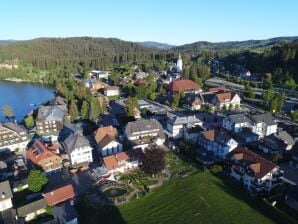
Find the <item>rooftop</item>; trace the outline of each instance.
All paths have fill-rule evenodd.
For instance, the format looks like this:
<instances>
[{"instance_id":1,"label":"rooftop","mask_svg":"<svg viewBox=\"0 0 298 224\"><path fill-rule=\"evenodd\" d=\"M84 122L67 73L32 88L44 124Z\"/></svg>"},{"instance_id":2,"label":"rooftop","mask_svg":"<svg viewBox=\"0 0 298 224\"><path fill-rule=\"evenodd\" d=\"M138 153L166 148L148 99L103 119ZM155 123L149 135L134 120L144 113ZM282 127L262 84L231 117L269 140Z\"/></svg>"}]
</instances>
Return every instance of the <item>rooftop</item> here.
<instances>
[{"instance_id":1,"label":"rooftop","mask_svg":"<svg viewBox=\"0 0 298 224\"><path fill-rule=\"evenodd\" d=\"M64 142L65 149L67 153L71 153L73 150L78 149L84 147L90 147L89 141L85 137L78 133L74 133L76 134L72 134L65 139Z\"/></svg>"},{"instance_id":2,"label":"rooftop","mask_svg":"<svg viewBox=\"0 0 298 224\"><path fill-rule=\"evenodd\" d=\"M46 201L49 206L53 206L61 203L72 199L75 197L75 193L72 185L70 184L67 185L56 189L52 191L48 192L44 194L43 195L46 200Z\"/></svg>"},{"instance_id":3,"label":"rooftop","mask_svg":"<svg viewBox=\"0 0 298 224\"><path fill-rule=\"evenodd\" d=\"M191 80L185 79L187 80L176 80L170 83L169 86L170 90L174 92L178 92L190 90L198 90L202 88L196 83Z\"/></svg>"},{"instance_id":4,"label":"rooftop","mask_svg":"<svg viewBox=\"0 0 298 224\"><path fill-rule=\"evenodd\" d=\"M262 122L266 123L268 125L275 125L276 123L273 116L271 116L273 115L269 113L266 113L262 114L252 115L251 118L253 121L257 123Z\"/></svg>"},{"instance_id":5,"label":"rooftop","mask_svg":"<svg viewBox=\"0 0 298 224\"><path fill-rule=\"evenodd\" d=\"M10 186L9 181L3 181L5 182L0 182L0 202L2 201L13 197Z\"/></svg>"}]
</instances>

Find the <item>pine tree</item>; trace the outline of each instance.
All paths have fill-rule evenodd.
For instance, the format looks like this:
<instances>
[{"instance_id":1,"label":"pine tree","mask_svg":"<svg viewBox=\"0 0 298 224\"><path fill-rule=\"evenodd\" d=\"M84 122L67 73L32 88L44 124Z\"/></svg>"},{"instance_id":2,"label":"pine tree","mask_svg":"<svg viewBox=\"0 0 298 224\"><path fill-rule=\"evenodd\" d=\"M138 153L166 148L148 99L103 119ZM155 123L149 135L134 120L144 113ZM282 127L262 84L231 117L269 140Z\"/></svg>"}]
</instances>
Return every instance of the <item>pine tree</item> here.
<instances>
[{"instance_id":1,"label":"pine tree","mask_svg":"<svg viewBox=\"0 0 298 224\"><path fill-rule=\"evenodd\" d=\"M71 122L74 122L76 119L78 115L78 108L76 102L73 100L72 100L69 107L69 111L71 119Z\"/></svg>"},{"instance_id":2,"label":"pine tree","mask_svg":"<svg viewBox=\"0 0 298 224\"><path fill-rule=\"evenodd\" d=\"M84 99L81 109L81 115L83 120L87 120L89 115L89 103L85 100Z\"/></svg>"}]
</instances>

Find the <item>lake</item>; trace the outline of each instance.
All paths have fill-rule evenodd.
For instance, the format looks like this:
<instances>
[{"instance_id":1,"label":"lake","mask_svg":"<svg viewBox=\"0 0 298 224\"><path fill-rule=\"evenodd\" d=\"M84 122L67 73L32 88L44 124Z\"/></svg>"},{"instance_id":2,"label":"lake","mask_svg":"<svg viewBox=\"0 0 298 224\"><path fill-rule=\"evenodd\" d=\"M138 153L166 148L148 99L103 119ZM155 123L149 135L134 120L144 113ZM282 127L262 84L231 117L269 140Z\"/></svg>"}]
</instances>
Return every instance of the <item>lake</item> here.
<instances>
[{"instance_id":1,"label":"lake","mask_svg":"<svg viewBox=\"0 0 298 224\"><path fill-rule=\"evenodd\" d=\"M17 121L21 121L25 115L26 115L31 111L37 108L39 106L31 106L30 104L40 105L42 103L48 100L53 99L54 95L54 89L41 84L35 83L22 82L0 81L0 121L4 121L6 120L2 112L2 108L4 105L8 105L12 107L15 118Z\"/></svg>"}]
</instances>

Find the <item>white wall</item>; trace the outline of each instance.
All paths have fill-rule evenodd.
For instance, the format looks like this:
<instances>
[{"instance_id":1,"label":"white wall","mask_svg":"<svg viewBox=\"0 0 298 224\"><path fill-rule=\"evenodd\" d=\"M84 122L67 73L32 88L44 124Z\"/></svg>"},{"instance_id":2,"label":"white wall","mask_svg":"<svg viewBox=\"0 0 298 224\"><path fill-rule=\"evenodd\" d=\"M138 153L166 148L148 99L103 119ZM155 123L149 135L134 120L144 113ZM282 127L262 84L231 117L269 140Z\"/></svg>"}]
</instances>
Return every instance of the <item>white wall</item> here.
<instances>
[{"instance_id":1,"label":"white wall","mask_svg":"<svg viewBox=\"0 0 298 224\"><path fill-rule=\"evenodd\" d=\"M92 148L88 146L84 147L78 148L72 151L70 157L72 166L73 165L80 163L89 162L89 163L93 161L92 152Z\"/></svg>"},{"instance_id":2,"label":"white wall","mask_svg":"<svg viewBox=\"0 0 298 224\"><path fill-rule=\"evenodd\" d=\"M0 202L0 211L2 211L6 210L10 208L12 208L12 202L10 198L6 199Z\"/></svg>"},{"instance_id":3,"label":"white wall","mask_svg":"<svg viewBox=\"0 0 298 224\"><path fill-rule=\"evenodd\" d=\"M106 156L118 153L118 152L122 152L122 144L120 144L120 143L116 141L113 141L111 142L103 148L100 148L100 153L104 156Z\"/></svg>"}]
</instances>

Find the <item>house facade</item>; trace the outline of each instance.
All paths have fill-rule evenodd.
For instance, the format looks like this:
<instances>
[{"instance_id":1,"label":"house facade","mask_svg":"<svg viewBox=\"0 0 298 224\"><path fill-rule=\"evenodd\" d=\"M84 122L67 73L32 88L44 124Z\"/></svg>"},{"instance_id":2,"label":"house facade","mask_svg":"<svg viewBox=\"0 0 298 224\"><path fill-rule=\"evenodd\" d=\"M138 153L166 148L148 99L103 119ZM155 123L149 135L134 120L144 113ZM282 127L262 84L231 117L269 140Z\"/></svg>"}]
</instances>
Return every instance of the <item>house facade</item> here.
<instances>
[{"instance_id":1,"label":"house facade","mask_svg":"<svg viewBox=\"0 0 298 224\"><path fill-rule=\"evenodd\" d=\"M78 133L75 133L66 138L62 144L65 151L69 156L70 160L72 166L78 166L84 164L88 164L92 162L93 161L92 152L93 149L90 145L89 141L85 137Z\"/></svg>"},{"instance_id":2,"label":"house facade","mask_svg":"<svg viewBox=\"0 0 298 224\"><path fill-rule=\"evenodd\" d=\"M40 135L43 140L48 141L56 142L60 131L63 129L63 124L65 115L67 111L67 109L66 105L53 105L49 106L41 106L38 110L38 114L36 120L36 122L37 134Z\"/></svg>"},{"instance_id":3,"label":"house facade","mask_svg":"<svg viewBox=\"0 0 298 224\"><path fill-rule=\"evenodd\" d=\"M119 173L117 172L123 173L138 167L139 165L139 155L140 151L137 149L134 149L127 151L115 154L115 155L108 156L103 158L104 167L107 173L110 174L115 173Z\"/></svg>"},{"instance_id":4,"label":"house facade","mask_svg":"<svg viewBox=\"0 0 298 224\"><path fill-rule=\"evenodd\" d=\"M247 128L252 127L252 121L244 114L237 114L233 115L230 115L223 120L223 127L228 130L236 133L238 132L242 132L243 130L243 128Z\"/></svg>"},{"instance_id":5,"label":"house facade","mask_svg":"<svg viewBox=\"0 0 298 224\"><path fill-rule=\"evenodd\" d=\"M168 136L170 138L176 139L183 138L185 134L185 129L191 128L197 126L202 126L203 122L194 116L179 116L172 114L168 114L166 128L165 132Z\"/></svg>"},{"instance_id":6,"label":"house facade","mask_svg":"<svg viewBox=\"0 0 298 224\"><path fill-rule=\"evenodd\" d=\"M229 136L224 133L220 131L212 130L206 130L208 131L201 132L198 138L198 143L199 145L206 153L211 152L213 156L217 158L218 160L222 160L226 159L227 155L232 151L238 146L238 142Z\"/></svg>"},{"instance_id":7,"label":"house facade","mask_svg":"<svg viewBox=\"0 0 298 224\"><path fill-rule=\"evenodd\" d=\"M101 127L99 128L95 131L94 136L96 142L98 146L98 149L101 155L104 156L112 155L123 151L123 147L119 140L118 139L118 133L117 129L110 125L111 126Z\"/></svg>"},{"instance_id":8,"label":"house facade","mask_svg":"<svg viewBox=\"0 0 298 224\"><path fill-rule=\"evenodd\" d=\"M162 145L165 141L165 134L164 134L162 125L155 119L141 119L132 122L128 122L128 123L125 128L125 136L128 141L133 145L133 148L145 148L152 144Z\"/></svg>"},{"instance_id":9,"label":"house facade","mask_svg":"<svg viewBox=\"0 0 298 224\"><path fill-rule=\"evenodd\" d=\"M252 132L253 132L257 134L262 138L262 137L270 135L277 132L277 124L274 119L272 115L268 113L263 113L265 114L261 114L253 115L252 114L251 119L253 122Z\"/></svg>"},{"instance_id":10,"label":"house facade","mask_svg":"<svg viewBox=\"0 0 298 224\"><path fill-rule=\"evenodd\" d=\"M185 96L183 100L183 107L190 110L195 111L200 110L203 103L201 98L200 97L200 96L193 94L189 94Z\"/></svg>"},{"instance_id":11,"label":"house facade","mask_svg":"<svg viewBox=\"0 0 298 224\"><path fill-rule=\"evenodd\" d=\"M230 170L230 176L237 180L237 181L242 182L244 187L251 192L255 194L261 194L270 192L274 188L282 184L283 171L279 169L279 167L255 153L247 149L241 147L237 147L236 149L231 152L229 156Z\"/></svg>"},{"instance_id":12,"label":"house facade","mask_svg":"<svg viewBox=\"0 0 298 224\"><path fill-rule=\"evenodd\" d=\"M5 123L0 123L0 151L10 150L12 152L17 150L19 152L24 151L29 141L29 139L27 131L24 127L11 122L7 122Z\"/></svg>"},{"instance_id":13,"label":"house facade","mask_svg":"<svg viewBox=\"0 0 298 224\"><path fill-rule=\"evenodd\" d=\"M109 97L110 96L118 96L120 93L119 87L115 86L109 86L105 87L104 91L104 95Z\"/></svg>"},{"instance_id":14,"label":"house facade","mask_svg":"<svg viewBox=\"0 0 298 224\"><path fill-rule=\"evenodd\" d=\"M57 154L57 150L58 149L54 150L50 147L46 145L42 142L38 140L27 150L27 158L31 163L34 167L40 168L47 174L49 174L60 171L62 167L62 158Z\"/></svg>"},{"instance_id":15,"label":"house facade","mask_svg":"<svg viewBox=\"0 0 298 224\"><path fill-rule=\"evenodd\" d=\"M223 109L225 106L227 109L231 107L234 108L238 106L240 106L241 100L240 96L236 93L232 92L224 92L222 93L218 93L212 98L211 103L220 109Z\"/></svg>"}]
</instances>

